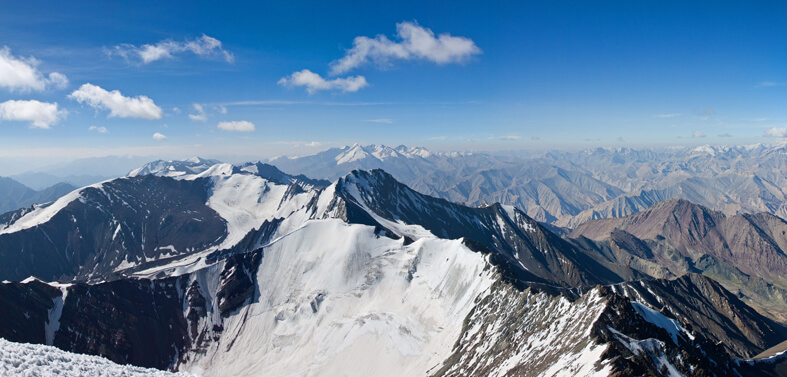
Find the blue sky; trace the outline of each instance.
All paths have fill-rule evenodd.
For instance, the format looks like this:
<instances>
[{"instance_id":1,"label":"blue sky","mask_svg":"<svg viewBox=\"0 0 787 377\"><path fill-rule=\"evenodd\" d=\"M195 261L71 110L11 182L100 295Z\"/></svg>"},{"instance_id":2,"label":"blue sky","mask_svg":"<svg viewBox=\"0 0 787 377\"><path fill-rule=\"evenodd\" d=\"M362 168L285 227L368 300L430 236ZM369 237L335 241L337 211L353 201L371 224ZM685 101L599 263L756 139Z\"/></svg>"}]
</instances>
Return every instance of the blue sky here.
<instances>
[{"instance_id":1,"label":"blue sky","mask_svg":"<svg viewBox=\"0 0 787 377\"><path fill-rule=\"evenodd\" d=\"M0 23L0 156L60 159L113 154L266 156L308 153L356 142L419 145L438 150L496 150L592 147L602 145L649 146L688 144L737 144L773 141L787 135L785 111L787 52L787 7L779 2L667 2L645 1L571 2L557 1L487 2L350 2L298 1L251 4L244 2L53 2L29 1L4 4ZM354 45L355 37L366 37L366 44ZM26 69L33 69L31 77L19 76ZM411 38L397 30L416 31ZM349 66L336 68L344 58Z\"/></svg>"}]
</instances>

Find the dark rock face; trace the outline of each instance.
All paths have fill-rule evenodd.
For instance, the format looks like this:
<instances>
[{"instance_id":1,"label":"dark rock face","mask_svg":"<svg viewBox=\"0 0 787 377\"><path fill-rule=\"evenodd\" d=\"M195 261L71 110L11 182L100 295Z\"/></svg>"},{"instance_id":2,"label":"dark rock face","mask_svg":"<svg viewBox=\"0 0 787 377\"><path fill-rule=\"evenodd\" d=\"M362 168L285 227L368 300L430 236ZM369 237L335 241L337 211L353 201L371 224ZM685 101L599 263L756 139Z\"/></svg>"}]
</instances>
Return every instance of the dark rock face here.
<instances>
[{"instance_id":1,"label":"dark rock face","mask_svg":"<svg viewBox=\"0 0 787 377\"><path fill-rule=\"evenodd\" d=\"M45 332L45 324L49 319L49 311L54 308L54 299L61 296L60 290L47 284L35 281L26 284L18 283L10 283L0 284L0 318L2 318L0 329L0 337L13 342L46 344Z\"/></svg>"},{"instance_id":2,"label":"dark rock face","mask_svg":"<svg viewBox=\"0 0 787 377\"><path fill-rule=\"evenodd\" d=\"M188 341L187 325L183 315L182 296L186 281L176 278L155 281L143 280L121 280L95 285L78 284L70 286L60 319L60 327L54 338L54 346L73 352L100 355L118 363L163 369L171 368Z\"/></svg>"},{"instance_id":3,"label":"dark rock face","mask_svg":"<svg viewBox=\"0 0 787 377\"><path fill-rule=\"evenodd\" d=\"M719 344L731 355L741 358L751 358L787 338L787 327L759 314L716 282L702 275L694 274L687 274L679 278L672 280L661 279L628 283L610 287L613 291L649 305L664 313L671 318L678 318L684 326L704 335L708 339Z\"/></svg>"},{"instance_id":4,"label":"dark rock face","mask_svg":"<svg viewBox=\"0 0 787 377\"><path fill-rule=\"evenodd\" d=\"M214 211L206 206L207 189L205 180L181 181L163 177L143 176L110 181L97 188L89 187L81 190L81 198L70 203L45 223L20 231L0 235L0 279L20 280L32 275L50 281L61 279L101 280L125 262L136 264L159 258L164 254L180 254L220 243L226 233L226 222ZM160 245L171 245L176 249L156 249Z\"/></svg>"},{"instance_id":5,"label":"dark rock face","mask_svg":"<svg viewBox=\"0 0 787 377\"><path fill-rule=\"evenodd\" d=\"M55 318L60 324L54 335L53 346L72 352L103 356L117 363L162 369L174 369L181 357L199 352L216 340L223 330L222 321L255 299L257 269L262 258L262 250L230 256L212 268L218 268L219 283L214 298L209 293L210 287L200 286L200 273L157 280L125 279L90 285L79 282L68 287L61 315ZM0 313L4 320L0 322L0 336L11 341L46 344L45 330L55 300L63 297L61 290L41 282L34 281L27 283L0 283Z\"/></svg>"},{"instance_id":6,"label":"dark rock face","mask_svg":"<svg viewBox=\"0 0 787 377\"><path fill-rule=\"evenodd\" d=\"M441 238L453 239L464 238L483 246L483 249L498 253L500 264L515 264L515 269L526 270L532 281L552 283L566 287L618 282L634 276L634 272L624 266L606 262L600 262L587 256L581 251L552 233L520 211L515 209L510 213L498 204L480 208L467 207L417 193L381 170L368 171L356 171L338 181L336 188L337 194L345 204L344 213L348 222L365 224L385 229L387 234L396 235L396 231L374 219L366 209L383 219L393 222L401 221L408 224L417 224Z\"/></svg>"},{"instance_id":7,"label":"dark rock face","mask_svg":"<svg viewBox=\"0 0 787 377\"><path fill-rule=\"evenodd\" d=\"M233 256L225 260L225 266L220 275L220 287L217 293L218 307L220 313L222 317L227 317L248 303L253 298L256 287L255 277L261 260L263 256L263 250L258 250L254 252L241 254Z\"/></svg>"},{"instance_id":8,"label":"dark rock face","mask_svg":"<svg viewBox=\"0 0 787 377\"><path fill-rule=\"evenodd\" d=\"M593 327L593 336L600 341L610 345L604 355L614 366L612 376L654 376L671 375L663 372L672 369L686 376L738 376L741 370L738 364L722 347L700 335L695 335L693 340L685 336L678 336L676 342L665 329L650 323L640 316L627 298L613 294L607 294L608 306ZM669 367L664 362L665 360L669 362Z\"/></svg>"}]
</instances>

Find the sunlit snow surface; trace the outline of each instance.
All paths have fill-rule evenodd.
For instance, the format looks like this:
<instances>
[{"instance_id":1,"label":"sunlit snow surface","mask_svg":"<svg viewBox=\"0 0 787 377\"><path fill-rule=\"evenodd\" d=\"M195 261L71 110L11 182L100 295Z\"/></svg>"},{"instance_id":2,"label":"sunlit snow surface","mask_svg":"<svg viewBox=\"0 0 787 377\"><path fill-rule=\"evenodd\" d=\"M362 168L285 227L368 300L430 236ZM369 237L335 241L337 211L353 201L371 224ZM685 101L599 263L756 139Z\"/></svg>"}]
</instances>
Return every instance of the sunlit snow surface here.
<instances>
[{"instance_id":1,"label":"sunlit snow surface","mask_svg":"<svg viewBox=\"0 0 787 377\"><path fill-rule=\"evenodd\" d=\"M418 375L443 361L449 354L462 329L463 320L474 305L474 300L489 290L493 279L482 254L470 251L458 240L423 239L405 246L402 241L376 236L373 227L347 224L335 219L311 221L267 247L257 275L259 286L255 302L225 320L222 338L205 353L182 368L206 376L237 375L358 376L393 376Z\"/></svg>"},{"instance_id":2,"label":"sunlit snow surface","mask_svg":"<svg viewBox=\"0 0 787 377\"><path fill-rule=\"evenodd\" d=\"M117 364L101 357L70 353L51 346L16 343L0 338L0 375L7 377L44 377L57 376L80 377L115 377L119 376L128 377L146 376L153 377L187 377L193 375L186 373L173 373L157 370Z\"/></svg>"}]
</instances>

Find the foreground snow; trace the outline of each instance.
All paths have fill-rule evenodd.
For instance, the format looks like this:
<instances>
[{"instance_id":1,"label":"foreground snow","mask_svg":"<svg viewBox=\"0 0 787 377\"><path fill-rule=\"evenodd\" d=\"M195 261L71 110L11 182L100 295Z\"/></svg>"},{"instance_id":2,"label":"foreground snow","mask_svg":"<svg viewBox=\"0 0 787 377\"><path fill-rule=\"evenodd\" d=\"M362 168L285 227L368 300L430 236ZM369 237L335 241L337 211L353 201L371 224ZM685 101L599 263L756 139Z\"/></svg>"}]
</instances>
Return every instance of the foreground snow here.
<instances>
[{"instance_id":1,"label":"foreground snow","mask_svg":"<svg viewBox=\"0 0 787 377\"><path fill-rule=\"evenodd\" d=\"M0 338L0 375L9 377L20 376L34 376L39 377L58 376L81 377L121 376L125 377L144 376L152 376L156 377L175 376L186 377L194 375L183 373L174 373L157 370L117 364L102 357L76 354L60 350L52 346L16 343Z\"/></svg>"}]
</instances>

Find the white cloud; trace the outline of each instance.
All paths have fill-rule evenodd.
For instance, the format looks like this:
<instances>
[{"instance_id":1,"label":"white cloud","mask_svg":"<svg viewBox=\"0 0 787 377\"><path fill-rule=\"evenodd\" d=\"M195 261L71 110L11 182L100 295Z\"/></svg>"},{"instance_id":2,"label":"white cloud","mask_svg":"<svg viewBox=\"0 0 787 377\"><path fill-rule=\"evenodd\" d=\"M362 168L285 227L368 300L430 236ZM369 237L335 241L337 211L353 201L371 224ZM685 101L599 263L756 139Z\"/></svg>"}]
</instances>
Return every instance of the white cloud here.
<instances>
[{"instance_id":1,"label":"white cloud","mask_svg":"<svg viewBox=\"0 0 787 377\"><path fill-rule=\"evenodd\" d=\"M463 37L458 37L445 33L437 36L430 30L412 22L397 23L397 35L400 41L395 43L382 34L372 38L361 36L354 39L352 48L348 50L345 56L331 64L331 73L335 75L344 73L370 62L383 66L390 64L390 60L427 60L438 64L459 63L465 61L472 56L482 52L471 39Z\"/></svg>"},{"instance_id":2,"label":"white cloud","mask_svg":"<svg viewBox=\"0 0 787 377\"><path fill-rule=\"evenodd\" d=\"M683 115L679 113L675 113L677 114L662 114L656 115L653 117L660 118L670 118L677 117L681 115Z\"/></svg>"},{"instance_id":3,"label":"white cloud","mask_svg":"<svg viewBox=\"0 0 787 377\"><path fill-rule=\"evenodd\" d=\"M205 114L204 108L201 104L195 103L192 105L196 112L195 114L189 114L189 118L192 120L197 121L206 121L207 119L206 112Z\"/></svg>"},{"instance_id":4,"label":"white cloud","mask_svg":"<svg viewBox=\"0 0 787 377\"><path fill-rule=\"evenodd\" d=\"M229 63L234 63L234 55L223 49L221 41L203 34L201 38L180 42L169 40L161 41L154 45L148 44L137 46L129 44L116 45L113 49L106 51L108 55L119 55L129 61L137 61L146 64L160 60L173 58L175 54L190 52L201 57L219 56Z\"/></svg>"},{"instance_id":5,"label":"white cloud","mask_svg":"<svg viewBox=\"0 0 787 377\"><path fill-rule=\"evenodd\" d=\"M718 134L718 137L723 137L727 138L732 137L732 135L728 133L721 133L723 134Z\"/></svg>"},{"instance_id":6,"label":"white cloud","mask_svg":"<svg viewBox=\"0 0 787 377\"><path fill-rule=\"evenodd\" d=\"M90 130L88 131L93 131L104 134L107 133L108 133L108 129L105 127L90 126L88 129Z\"/></svg>"},{"instance_id":7,"label":"white cloud","mask_svg":"<svg viewBox=\"0 0 787 377\"><path fill-rule=\"evenodd\" d=\"M68 113L64 110L58 110L58 103L51 103L41 102L34 100L11 100L0 103L0 120L29 122L33 128L49 129L51 125L55 124Z\"/></svg>"},{"instance_id":8,"label":"white cloud","mask_svg":"<svg viewBox=\"0 0 787 377\"><path fill-rule=\"evenodd\" d=\"M226 122L218 122L218 128L222 130L228 131L247 132L251 132L255 131L255 126L253 123L246 121L230 121Z\"/></svg>"},{"instance_id":9,"label":"white cloud","mask_svg":"<svg viewBox=\"0 0 787 377\"><path fill-rule=\"evenodd\" d=\"M382 118L384 119L379 119L365 120L368 122L380 123L393 124L393 120L392 119Z\"/></svg>"},{"instance_id":10,"label":"white cloud","mask_svg":"<svg viewBox=\"0 0 787 377\"><path fill-rule=\"evenodd\" d=\"M774 127L765 131L764 136L763 134L764 137L783 138L787 137L787 128L780 128Z\"/></svg>"},{"instance_id":11,"label":"white cloud","mask_svg":"<svg viewBox=\"0 0 787 377\"><path fill-rule=\"evenodd\" d=\"M314 73L307 69L293 73L290 77L285 77L277 81L279 85L291 87L305 87L308 93L312 94L320 90L340 90L343 92L355 92L369 85L363 76L352 76L344 78L338 78L330 80L326 80L318 74Z\"/></svg>"},{"instance_id":12,"label":"white cloud","mask_svg":"<svg viewBox=\"0 0 787 377\"><path fill-rule=\"evenodd\" d=\"M160 133L157 132L153 134L152 138L155 140L162 141L167 140L167 136L164 135Z\"/></svg>"},{"instance_id":13,"label":"white cloud","mask_svg":"<svg viewBox=\"0 0 787 377\"><path fill-rule=\"evenodd\" d=\"M540 140L540 137L538 136L531 136L531 140Z\"/></svg>"},{"instance_id":14,"label":"white cloud","mask_svg":"<svg viewBox=\"0 0 787 377\"><path fill-rule=\"evenodd\" d=\"M83 85L77 90L71 93L68 97L81 103L85 103L90 106L97 109L103 109L111 111L108 117L132 118L153 119L160 119L162 116L162 110L148 96L127 97L123 96L120 91L114 90L110 92L98 86L88 83Z\"/></svg>"},{"instance_id":15,"label":"white cloud","mask_svg":"<svg viewBox=\"0 0 787 377\"><path fill-rule=\"evenodd\" d=\"M227 114L227 108L223 105L217 105L216 108L219 113L223 114Z\"/></svg>"},{"instance_id":16,"label":"white cloud","mask_svg":"<svg viewBox=\"0 0 787 377\"><path fill-rule=\"evenodd\" d=\"M45 77L37 68L40 62L33 57L25 58L16 57L11 54L10 50L7 46L0 49L0 86L13 91L20 91L25 92L33 90L36 91L41 91L51 87L59 89L64 89L68 84L68 80L66 76L57 72L53 72Z\"/></svg>"},{"instance_id":17,"label":"white cloud","mask_svg":"<svg viewBox=\"0 0 787 377\"><path fill-rule=\"evenodd\" d=\"M703 138L707 136L703 133L699 131L695 131L692 133L692 137L695 138Z\"/></svg>"},{"instance_id":18,"label":"white cloud","mask_svg":"<svg viewBox=\"0 0 787 377\"><path fill-rule=\"evenodd\" d=\"M304 144L307 147L318 147L323 145L323 143L314 141L312 142L311 142Z\"/></svg>"},{"instance_id":19,"label":"white cloud","mask_svg":"<svg viewBox=\"0 0 787 377\"><path fill-rule=\"evenodd\" d=\"M508 141L515 141L520 139L520 136L510 135L506 136L504 136L500 138L501 140Z\"/></svg>"}]
</instances>

